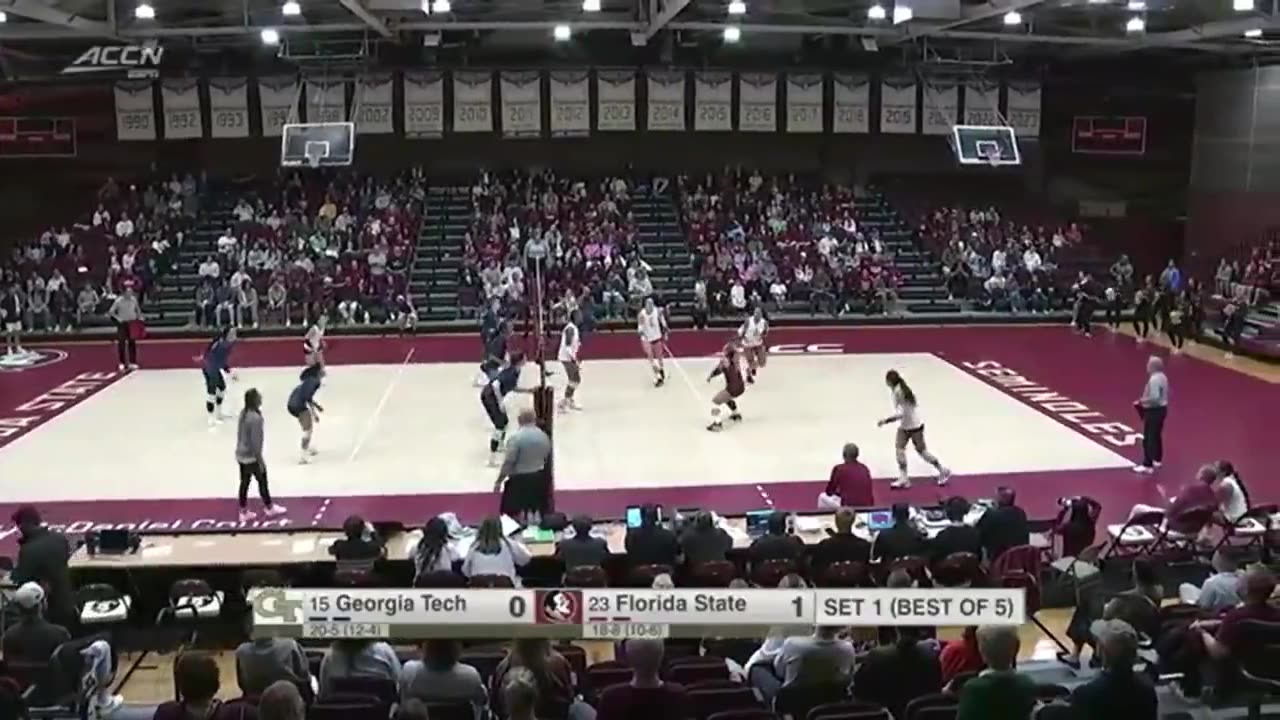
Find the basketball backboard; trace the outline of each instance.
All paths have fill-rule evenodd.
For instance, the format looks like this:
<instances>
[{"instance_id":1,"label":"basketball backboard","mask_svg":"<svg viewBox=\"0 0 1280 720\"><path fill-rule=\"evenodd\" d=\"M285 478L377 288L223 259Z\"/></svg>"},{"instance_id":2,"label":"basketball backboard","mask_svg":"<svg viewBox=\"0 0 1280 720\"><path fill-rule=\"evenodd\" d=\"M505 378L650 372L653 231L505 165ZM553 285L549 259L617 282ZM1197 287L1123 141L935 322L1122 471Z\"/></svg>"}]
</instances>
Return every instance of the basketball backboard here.
<instances>
[{"instance_id":1,"label":"basketball backboard","mask_svg":"<svg viewBox=\"0 0 1280 720\"><path fill-rule=\"evenodd\" d=\"M354 124L349 122L333 123L290 123L283 126L280 162L282 166L346 166L352 163L354 152Z\"/></svg>"},{"instance_id":2,"label":"basketball backboard","mask_svg":"<svg viewBox=\"0 0 1280 720\"><path fill-rule=\"evenodd\" d=\"M1011 127L1003 126L958 125L953 127L952 143L958 162L962 165L979 165L1002 166L1021 164L1021 156L1015 133Z\"/></svg>"}]
</instances>

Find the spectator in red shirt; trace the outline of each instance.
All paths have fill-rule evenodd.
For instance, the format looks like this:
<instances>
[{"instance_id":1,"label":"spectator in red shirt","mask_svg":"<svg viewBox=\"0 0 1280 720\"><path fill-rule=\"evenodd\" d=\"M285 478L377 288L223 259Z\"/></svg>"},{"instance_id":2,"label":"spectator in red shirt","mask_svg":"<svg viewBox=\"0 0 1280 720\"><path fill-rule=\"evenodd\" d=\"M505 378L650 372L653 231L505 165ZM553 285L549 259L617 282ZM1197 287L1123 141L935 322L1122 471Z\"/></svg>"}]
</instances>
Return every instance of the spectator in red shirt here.
<instances>
[{"instance_id":1,"label":"spectator in red shirt","mask_svg":"<svg viewBox=\"0 0 1280 720\"><path fill-rule=\"evenodd\" d=\"M847 443L843 449L843 462L833 467L826 488L819 497L819 507L826 509L837 509L841 507L866 507L875 505L873 482L871 474L867 466L858 461L860 450L855 443Z\"/></svg>"},{"instance_id":2,"label":"spectator in red shirt","mask_svg":"<svg viewBox=\"0 0 1280 720\"><path fill-rule=\"evenodd\" d=\"M691 709L684 686L663 681L658 674L663 660L664 646L662 640L647 640L633 639L626 642L626 657L633 671L633 678L629 683L611 686L601 696L598 706L597 720L682 720L691 717Z\"/></svg>"}]
</instances>

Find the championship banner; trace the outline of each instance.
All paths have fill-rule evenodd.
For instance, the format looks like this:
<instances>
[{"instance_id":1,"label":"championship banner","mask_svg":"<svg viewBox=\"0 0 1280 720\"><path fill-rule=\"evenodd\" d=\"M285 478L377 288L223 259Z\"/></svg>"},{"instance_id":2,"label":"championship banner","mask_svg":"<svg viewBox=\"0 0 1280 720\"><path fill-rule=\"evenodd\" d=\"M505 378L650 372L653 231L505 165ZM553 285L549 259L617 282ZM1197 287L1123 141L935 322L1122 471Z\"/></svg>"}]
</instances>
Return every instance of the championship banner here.
<instances>
[{"instance_id":1,"label":"championship banner","mask_svg":"<svg viewBox=\"0 0 1280 720\"><path fill-rule=\"evenodd\" d=\"M744 132L761 132L772 133L777 131L778 86L777 75L773 73L741 73L739 77L739 97L738 130Z\"/></svg>"},{"instance_id":2,"label":"championship banner","mask_svg":"<svg viewBox=\"0 0 1280 720\"><path fill-rule=\"evenodd\" d=\"M732 74L728 72L695 72L695 113L694 130L699 132L706 131L729 131L733 130L732 113Z\"/></svg>"},{"instance_id":3,"label":"championship banner","mask_svg":"<svg viewBox=\"0 0 1280 720\"><path fill-rule=\"evenodd\" d=\"M542 113L541 102L542 94L541 71L537 70L505 71L500 73L502 110L502 135L508 138L534 138L542 135Z\"/></svg>"},{"instance_id":4,"label":"championship banner","mask_svg":"<svg viewBox=\"0 0 1280 720\"><path fill-rule=\"evenodd\" d=\"M393 88L394 76L388 73L361 75L356 79L354 105L355 111L355 127L357 134L394 134L393 105Z\"/></svg>"},{"instance_id":5,"label":"championship banner","mask_svg":"<svg viewBox=\"0 0 1280 720\"><path fill-rule=\"evenodd\" d=\"M453 84L453 132L493 132L492 105L492 73L488 71L455 71L452 76Z\"/></svg>"},{"instance_id":6,"label":"championship banner","mask_svg":"<svg viewBox=\"0 0 1280 720\"><path fill-rule=\"evenodd\" d=\"M346 80L317 80L307 79L306 84L306 123L338 123L347 121L346 104Z\"/></svg>"},{"instance_id":7,"label":"championship banner","mask_svg":"<svg viewBox=\"0 0 1280 720\"><path fill-rule=\"evenodd\" d=\"M1042 89L1040 83L1035 81L1019 81L1007 83L1007 108L1006 115L1008 123L1019 137L1039 137L1041 128L1042 102Z\"/></svg>"},{"instance_id":8,"label":"championship banner","mask_svg":"<svg viewBox=\"0 0 1280 720\"><path fill-rule=\"evenodd\" d=\"M165 140L169 140L202 138L204 133L198 79L164 79L161 85Z\"/></svg>"},{"instance_id":9,"label":"championship banner","mask_svg":"<svg viewBox=\"0 0 1280 720\"><path fill-rule=\"evenodd\" d=\"M259 78L258 89L262 123L262 133L264 137L281 137L284 124L297 121L297 103L299 91L298 78L286 76Z\"/></svg>"},{"instance_id":10,"label":"championship banner","mask_svg":"<svg viewBox=\"0 0 1280 720\"><path fill-rule=\"evenodd\" d=\"M596 127L597 131L622 132L636 131L636 72L630 68L625 70L596 70L597 92L597 108Z\"/></svg>"},{"instance_id":11,"label":"championship banner","mask_svg":"<svg viewBox=\"0 0 1280 720\"><path fill-rule=\"evenodd\" d=\"M989 126L1004 125L999 112L999 84L979 80L966 83L964 87L964 124L970 125Z\"/></svg>"},{"instance_id":12,"label":"championship banner","mask_svg":"<svg viewBox=\"0 0 1280 720\"><path fill-rule=\"evenodd\" d=\"M249 136L248 92L248 80L244 78L211 78L208 83L210 104L211 138L241 138Z\"/></svg>"},{"instance_id":13,"label":"championship banner","mask_svg":"<svg viewBox=\"0 0 1280 720\"><path fill-rule=\"evenodd\" d=\"M403 78L404 91L403 98L404 131L406 136L417 138L433 138L442 136L444 129L444 75L437 71L412 71L404 73Z\"/></svg>"},{"instance_id":14,"label":"championship banner","mask_svg":"<svg viewBox=\"0 0 1280 720\"><path fill-rule=\"evenodd\" d=\"M957 84L950 81L929 81L924 84L922 95L922 134L931 135L949 136L957 122L959 110L959 92Z\"/></svg>"},{"instance_id":15,"label":"championship banner","mask_svg":"<svg viewBox=\"0 0 1280 720\"><path fill-rule=\"evenodd\" d=\"M914 134L916 130L916 112L917 108L916 83L909 79L883 79L881 85L880 133L889 134Z\"/></svg>"},{"instance_id":16,"label":"championship banner","mask_svg":"<svg viewBox=\"0 0 1280 720\"><path fill-rule=\"evenodd\" d=\"M590 134L590 107L589 74L585 69L580 71L553 71L549 72L550 92L550 130L553 137L585 136Z\"/></svg>"},{"instance_id":17,"label":"championship banner","mask_svg":"<svg viewBox=\"0 0 1280 720\"><path fill-rule=\"evenodd\" d=\"M685 109L686 95L686 76L684 71L674 70L649 70L647 74L648 106L646 129L650 131L683 131L687 129Z\"/></svg>"},{"instance_id":18,"label":"championship banner","mask_svg":"<svg viewBox=\"0 0 1280 720\"><path fill-rule=\"evenodd\" d=\"M153 90L152 82L148 80L118 81L114 89L117 135L119 141L148 141L157 139Z\"/></svg>"},{"instance_id":19,"label":"championship banner","mask_svg":"<svg viewBox=\"0 0 1280 720\"><path fill-rule=\"evenodd\" d=\"M824 100L823 96L824 76L818 73L803 73L801 74L788 74L786 87L787 101L787 120L786 133L821 133L824 129Z\"/></svg>"},{"instance_id":20,"label":"championship banner","mask_svg":"<svg viewBox=\"0 0 1280 720\"><path fill-rule=\"evenodd\" d=\"M871 109L870 91L871 81L867 76L857 74L835 73L833 77L833 114L832 133L870 133L870 124L869 120Z\"/></svg>"}]
</instances>

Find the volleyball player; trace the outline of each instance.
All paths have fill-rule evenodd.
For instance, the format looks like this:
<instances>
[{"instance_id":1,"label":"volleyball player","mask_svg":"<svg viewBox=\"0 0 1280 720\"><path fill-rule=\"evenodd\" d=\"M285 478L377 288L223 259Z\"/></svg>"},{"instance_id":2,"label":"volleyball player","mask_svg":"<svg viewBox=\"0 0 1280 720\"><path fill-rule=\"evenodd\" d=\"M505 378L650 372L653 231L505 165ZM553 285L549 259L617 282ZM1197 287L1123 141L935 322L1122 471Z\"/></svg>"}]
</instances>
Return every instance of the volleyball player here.
<instances>
[{"instance_id":1,"label":"volleyball player","mask_svg":"<svg viewBox=\"0 0 1280 720\"><path fill-rule=\"evenodd\" d=\"M319 422L319 413L323 412L323 408L314 399L320 387L325 371L322 364L315 364L306 368L300 375L300 383L293 389L288 398L287 407L288 413L298 420L302 432L300 444L301 451L300 462L304 464L318 453L311 445L314 424Z\"/></svg>"},{"instance_id":2,"label":"volleyball player","mask_svg":"<svg viewBox=\"0 0 1280 720\"><path fill-rule=\"evenodd\" d=\"M924 433L924 423L919 411L917 399L914 393L896 370L891 370L886 373L886 383L892 392L895 414L879 421L878 426L898 423L895 441L895 453L900 475L898 480L892 483L891 488L903 489L911 487L911 480L908 471L906 449L908 443L912 444L919 456L937 470L937 483L942 486L948 483L952 472L942 465L938 458L928 451Z\"/></svg>"},{"instance_id":3,"label":"volleyball player","mask_svg":"<svg viewBox=\"0 0 1280 720\"><path fill-rule=\"evenodd\" d=\"M664 356L667 351L667 341L669 330L666 318L661 309L656 304L652 296L646 298L637 318L637 328L643 348L655 375L655 387L661 387L665 382Z\"/></svg>"},{"instance_id":4,"label":"volleyball player","mask_svg":"<svg viewBox=\"0 0 1280 720\"><path fill-rule=\"evenodd\" d=\"M717 432L723 429L720 406L727 406L730 411L729 419L736 422L741 421L743 416L738 412L737 400L746 390L737 346L733 343L729 343L724 348L719 362L708 377L708 382L721 375L725 378L725 386L712 397L713 406L711 410L712 422L707 426L707 430Z\"/></svg>"},{"instance_id":5,"label":"volleyball player","mask_svg":"<svg viewBox=\"0 0 1280 720\"><path fill-rule=\"evenodd\" d=\"M767 351L765 340L770 325L764 315L763 308L757 305L750 316L746 319L739 329L738 334L741 342L748 367L746 383L754 383L757 371L765 366L767 361Z\"/></svg>"},{"instance_id":6,"label":"volleyball player","mask_svg":"<svg viewBox=\"0 0 1280 720\"><path fill-rule=\"evenodd\" d=\"M305 335L303 344L305 365L309 367L315 365L324 365L323 353L324 349L324 337L327 324L327 315L322 313L317 316L316 320L308 329Z\"/></svg>"},{"instance_id":7,"label":"volleyball player","mask_svg":"<svg viewBox=\"0 0 1280 720\"><path fill-rule=\"evenodd\" d=\"M237 332L234 326L229 326L219 333L207 346L201 359L206 393L206 408L209 426L213 427L226 418L221 411L225 396L226 382L224 375L230 375L234 380L235 374L230 365L230 355L237 338Z\"/></svg>"},{"instance_id":8,"label":"volleyball player","mask_svg":"<svg viewBox=\"0 0 1280 720\"><path fill-rule=\"evenodd\" d=\"M564 396L558 405L559 411L574 410L581 410L574 396L581 380L579 358L581 343L581 334L577 324L580 318L578 310L571 311L562 330L558 354L558 359L564 369L567 381Z\"/></svg>"},{"instance_id":9,"label":"volleyball player","mask_svg":"<svg viewBox=\"0 0 1280 720\"><path fill-rule=\"evenodd\" d=\"M512 392L526 393L531 391L517 387L525 360L524 353L512 352L507 362L496 374L491 381L482 388L480 399L483 407L494 428L489 443L490 455L489 464L492 468L498 465L498 453L504 442L509 419L504 402L506 396Z\"/></svg>"}]
</instances>

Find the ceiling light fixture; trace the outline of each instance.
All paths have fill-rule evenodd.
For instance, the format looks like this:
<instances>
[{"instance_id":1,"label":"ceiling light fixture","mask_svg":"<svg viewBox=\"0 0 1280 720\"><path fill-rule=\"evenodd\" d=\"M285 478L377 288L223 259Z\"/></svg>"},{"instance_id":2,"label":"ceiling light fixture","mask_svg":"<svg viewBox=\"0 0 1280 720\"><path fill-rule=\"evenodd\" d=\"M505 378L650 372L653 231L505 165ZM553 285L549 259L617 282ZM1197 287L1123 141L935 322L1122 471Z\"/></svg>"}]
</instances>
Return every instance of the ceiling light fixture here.
<instances>
[{"instance_id":1,"label":"ceiling light fixture","mask_svg":"<svg viewBox=\"0 0 1280 720\"><path fill-rule=\"evenodd\" d=\"M1145 21L1140 17L1136 16L1129 19L1126 24L1126 31L1130 33L1140 33L1145 32Z\"/></svg>"},{"instance_id":2,"label":"ceiling light fixture","mask_svg":"<svg viewBox=\"0 0 1280 720\"><path fill-rule=\"evenodd\" d=\"M555 25L553 32L553 36L556 41L561 42L567 41L571 38L572 32L570 26L565 24Z\"/></svg>"},{"instance_id":3,"label":"ceiling light fixture","mask_svg":"<svg viewBox=\"0 0 1280 720\"><path fill-rule=\"evenodd\" d=\"M867 16L869 20L876 21L883 21L887 16L887 14L884 7L878 3L869 7L867 11Z\"/></svg>"},{"instance_id":4,"label":"ceiling light fixture","mask_svg":"<svg viewBox=\"0 0 1280 720\"><path fill-rule=\"evenodd\" d=\"M266 28L261 31L260 36L261 40L264 45L273 46L279 44L280 38L278 31L272 28Z\"/></svg>"},{"instance_id":5,"label":"ceiling light fixture","mask_svg":"<svg viewBox=\"0 0 1280 720\"><path fill-rule=\"evenodd\" d=\"M1237 12L1252 12L1255 8L1254 0L1233 0L1233 10Z\"/></svg>"},{"instance_id":6,"label":"ceiling light fixture","mask_svg":"<svg viewBox=\"0 0 1280 720\"><path fill-rule=\"evenodd\" d=\"M895 25L910 21L913 17L913 11L909 6L903 5L895 5L893 12L893 16L892 20Z\"/></svg>"},{"instance_id":7,"label":"ceiling light fixture","mask_svg":"<svg viewBox=\"0 0 1280 720\"><path fill-rule=\"evenodd\" d=\"M1264 31L1260 28L1254 28L1244 32L1243 35L1246 38L1254 39L1262 37Z\"/></svg>"},{"instance_id":8,"label":"ceiling light fixture","mask_svg":"<svg viewBox=\"0 0 1280 720\"><path fill-rule=\"evenodd\" d=\"M155 18L155 8L148 3L144 2L137 5L135 9L135 18L143 20L150 20Z\"/></svg>"},{"instance_id":9,"label":"ceiling light fixture","mask_svg":"<svg viewBox=\"0 0 1280 720\"><path fill-rule=\"evenodd\" d=\"M439 14L446 14L451 12L451 5L450 0L434 0L432 7L432 12Z\"/></svg>"},{"instance_id":10,"label":"ceiling light fixture","mask_svg":"<svg viewBox=\"0 0 1280 720\"><path fill-rule=\"evenodd\" d=\"M1022 24L1022 15L1016 11L1010 11L1003 16L1003 24L1006 26L1016 26Z\"/></svg>"},{"instance_id":11,"label":"ceiling light fixture","mask_svg":"<svg viewBox=\"0 0 1280 720\"><path fill-rule=\"evenodd\" d=\"M729 15L744 15L746 12L746 4L741 0L732 0L728 5L727 11Z\"/></svg>"},{"instance_id":12,"label":"ceiling light fixture","mask_svg":"<svg viewBox=\"0 0 1280 720\"><path fill-rule=\"evenodd\" d=\"M583 12L597 12L601 11L601 0L583 0L582 6Z\"/></svg>"},{"instance_id":13,"label":"ceiling light fixture","mask_svg":"<svg viewBox=\"0 0 1280 720\"><path fill-rule=\"evenodd\" d=\"M297 16L301 15L301 5L295 0L289 0L283 4L281 10L283 16Z\"/></svg>"},{"instance_id":14,"label":"ceiling light fixture","mask_svg":"<svg viewBox=\"0 0 1280 720\"><path fill-rule=\"evenodd\" d=\"M741 30L736 26L726 26L723 31L723 41L726 43L737 43L741 37Z\"/></svg>"}]
</instances>

